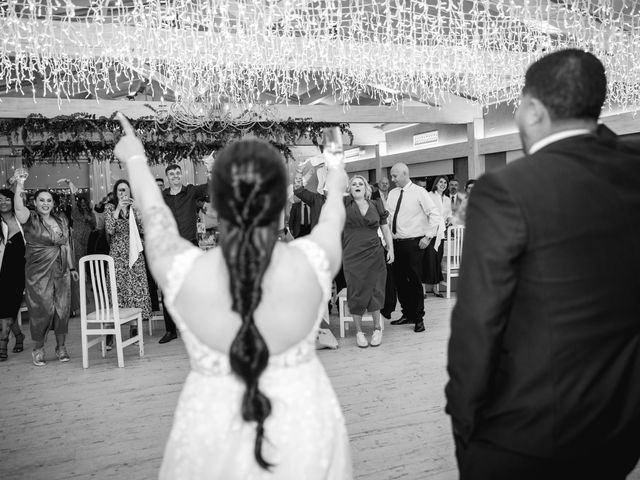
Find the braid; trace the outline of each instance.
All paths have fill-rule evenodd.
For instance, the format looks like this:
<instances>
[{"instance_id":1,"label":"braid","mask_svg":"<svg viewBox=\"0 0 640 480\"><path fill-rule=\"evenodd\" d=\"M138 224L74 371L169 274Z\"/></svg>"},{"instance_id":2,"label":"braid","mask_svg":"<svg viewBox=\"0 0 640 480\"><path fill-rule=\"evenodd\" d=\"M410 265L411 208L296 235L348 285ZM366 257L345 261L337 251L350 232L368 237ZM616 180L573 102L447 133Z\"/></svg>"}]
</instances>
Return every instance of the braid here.
<instances>
[{"instance_id":1,"label":"braid","mask_svg":"<svg viewBox=\"0 0 640 480\"><path fill-rule=\"evenodd\" d=\"M232 198L227 198L228 218L229 226L220 244L229 272L230 291L232 298L232 309L241 316L242 325L230 347L230 362L233 372L243 380L246 386L242 401L242 415L244 420L257 422L254 455L257 462L263 469L268 470L272 465L266 461L262 455L262 444L264 436L264 422L271 412L271 401L259 390L259 378L267 366L269 359L269 352L267 344L255 324L254 313L260 303L262 295L262 282L264 274L270 263L277 236L276 226L269 220L272 215L274 207L272 199L262 191L264 188L262 176L255 171L252 164L239 165L231 165L231 184Z\"/></svg>"}]
</instances>

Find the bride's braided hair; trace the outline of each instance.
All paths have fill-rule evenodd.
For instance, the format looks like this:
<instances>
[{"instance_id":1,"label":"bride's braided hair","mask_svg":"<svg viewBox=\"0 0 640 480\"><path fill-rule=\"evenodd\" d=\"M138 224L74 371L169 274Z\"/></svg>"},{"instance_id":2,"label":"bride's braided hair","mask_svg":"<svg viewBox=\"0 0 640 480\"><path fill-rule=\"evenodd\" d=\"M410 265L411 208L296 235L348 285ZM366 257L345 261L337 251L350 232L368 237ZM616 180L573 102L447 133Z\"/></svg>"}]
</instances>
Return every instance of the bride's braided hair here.
<instances>
[{"instance_id":1,"label":"bride's braided hair","mask_svg":"<svg viewBox=\"0 0 640 480\"><path fill-rule=\"evenodd\" d=\"M217 155L212 174L211 184L213 205L226 227L221 243L222 252L228 268L233 310L241 316L242 324L230 348L230 362L233 372L245 382L246 388L242 402L242 416L245 421L257 422L254 450L255 459L261 467L268 470L271 465L262 456L262 443L264 436L264 422L271 412L271 402L259 389L259 379L269 361L269 351L265 341L254 322L254 313L261 300L263 275L269 265L277 237L278 220L285 205L287 176L283 161L276 149L266 142L258 140L243 140L229 145Z\"/></svg>"}]
</instances>

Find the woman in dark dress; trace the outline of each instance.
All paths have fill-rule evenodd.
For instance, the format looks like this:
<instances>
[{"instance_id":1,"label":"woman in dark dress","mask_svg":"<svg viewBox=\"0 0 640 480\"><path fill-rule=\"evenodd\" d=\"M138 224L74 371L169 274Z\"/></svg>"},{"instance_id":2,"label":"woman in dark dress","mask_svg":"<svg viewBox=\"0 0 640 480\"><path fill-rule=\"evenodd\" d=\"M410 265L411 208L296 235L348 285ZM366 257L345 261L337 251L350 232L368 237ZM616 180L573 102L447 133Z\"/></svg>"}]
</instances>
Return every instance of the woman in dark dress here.
<instances>
[{"instance_id":1,"label":"woman in dark dress","mask_svg":"<svg viewBox=\"0 0 640 480\"><path fill-rule=\"evenodd\" d=\"M22 228L15 215L13 201L14 193L6 189L0 189L0 294L2 298L0 305L0 362L8 359L7 348L9 337L9 331L13 331L16 338L16 344L13 350L15 354L22 351L24 337L16 320L23 296L25 283L25 243Z\"/></svg>"},{"instance_id":2,"label":"woman in dark dress","mask_svg":"<svg viewBox=\"0 0 640 480\"><path fill-rule=\"evenodd\" d=\"M370 343L371 347L380 345L382 338L379 309L384 305L386 274L387 270L384 260L384 252L378 232L380 228L386 242L390 247L386 257L387 263L392 263L394 258L392 237L387 222L388 213L380 199L371 200L371 188L366 179L356 174L349 180L349 196L345 199L346 221L343 236L343 264L347 287L347 303L356 327L356 341L358 346L362 348L370 346L361 329L362 315L367 311L373 316L374 330Z\"/></svg>"}]
</instances>

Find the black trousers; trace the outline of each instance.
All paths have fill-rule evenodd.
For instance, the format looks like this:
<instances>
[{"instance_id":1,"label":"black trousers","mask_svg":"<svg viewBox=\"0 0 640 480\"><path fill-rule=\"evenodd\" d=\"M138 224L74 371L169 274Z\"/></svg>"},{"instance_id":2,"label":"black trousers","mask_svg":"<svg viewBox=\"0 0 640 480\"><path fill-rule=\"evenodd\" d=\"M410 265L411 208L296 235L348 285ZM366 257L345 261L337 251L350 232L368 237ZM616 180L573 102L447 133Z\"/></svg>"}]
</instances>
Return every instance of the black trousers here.
<instances>
[{"instance_id":1,"label":"black trousers","mask_svg":"<svg viewBox=\"0 0 640 480\"><path fill-rule=\"evenodd\" d=\"M177 333L177 329L175 323L172 318L166 306L164 306L163 311L166 332L171 333ZM197 239L192 239L191 242L192 243L196 246L198 246L198 242Z\"/></svg>"},{"instance_id":2,"label":"black trousers","mask_svg":"<svg viewBox=\"0 0 640 480\"><path fill-rule=\"evenodd\" d=\"M384 255L387 271L386 281L385 286L385 296L384 305L381 312L389 316L395 311L397 301L397 297L394 279L393 274L393 264L386 263L387 250L385 249L383 253Z\"/></svg>"},{"instance_id":3,"label":"black trousers","mask_svg":"<svg viewBox=\"0 0 640 480\"><path fill-rule=\"evenodd\" d=\"M563 459L534 457L516 452L506 450L491 444L472 440L459 458L460 480L606 480L624 480L637 463L640 450L636 443L630 442L625 446L606 447L601 450L580 457Z\"/></svg>"},{"instance_id":4,"label":"black trousers","mask_svg":"<svg viewBox=\"0 0 640 480\"><path fill-rule=\"evenodd\" d=\"M158 293L158 288L156 283L149 269L149 266L146 254L143 250L143 255L145 259L146 275L147 276L148 290L150 295L152 311L160 311Z\"/></svg>"},{"instance_id":5,"label":"black trousers","mask_svg":"<svg viewBox=\"0 0 640 480\"><path fill-rule=\"evenodd\" d=\"M412 239L397 239L393 241L395 258L393 266L393 276L398 299L402 308L402 314L411 322L418 322L423 321L424 313L424 292L421 280L424 251L419 248L420 237Z\"/></svg>"}]
</instances>

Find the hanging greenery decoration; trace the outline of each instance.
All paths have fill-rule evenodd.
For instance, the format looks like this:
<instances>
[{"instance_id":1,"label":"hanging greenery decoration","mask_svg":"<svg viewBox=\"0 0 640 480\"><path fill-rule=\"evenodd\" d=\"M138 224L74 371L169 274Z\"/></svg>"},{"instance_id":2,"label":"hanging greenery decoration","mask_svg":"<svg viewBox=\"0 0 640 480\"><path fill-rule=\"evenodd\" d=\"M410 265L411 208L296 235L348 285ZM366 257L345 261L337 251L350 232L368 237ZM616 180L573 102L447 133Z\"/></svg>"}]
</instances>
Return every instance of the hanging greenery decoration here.
<instances>
[{"instance_id":1,"label":"hanging greenery decoration","mask_svg":"<svg viewBox=\"0 0 640 480\"><path fill-rule=\"evenodd\" d=\"M337 126L353 143L353 135L347 123L312 122L308 119L289 119L285 121L257 121L239 128L227 123L220 123L219 128L199 128L186 130L172 123L159 126L152 115L131 120L132 125L145 147L147 158L150 164L168 164L187 159L199 161L211 153L220 149L228 143L245 135L251 135L267 140L279 150L287 161L294 159L290 147L306 138L318 147L324 128ZM12 119L0 120L0 134L5 136L14 154L22 154L23 163L27 168L38 163L49 163L78 162L82 160L116 161L113 155L113 150L122 133L114 112L109 118L83 113L46 118L38 114L29 115L26 119Z\"/></svg>"}]
</instances>

